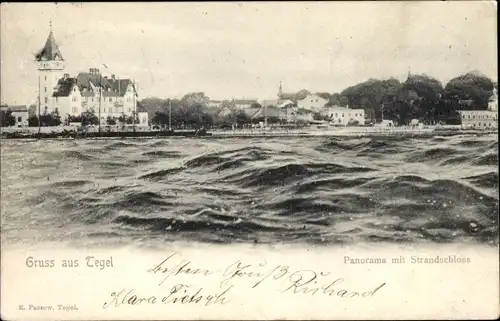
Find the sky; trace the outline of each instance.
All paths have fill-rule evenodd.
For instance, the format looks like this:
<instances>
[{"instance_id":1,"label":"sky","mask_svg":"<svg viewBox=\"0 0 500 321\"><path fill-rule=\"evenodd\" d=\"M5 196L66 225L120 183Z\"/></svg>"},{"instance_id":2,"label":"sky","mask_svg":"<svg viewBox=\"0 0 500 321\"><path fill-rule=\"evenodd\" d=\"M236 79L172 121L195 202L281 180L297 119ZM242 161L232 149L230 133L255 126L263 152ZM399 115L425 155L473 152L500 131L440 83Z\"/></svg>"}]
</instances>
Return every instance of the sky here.
<instances>
[{"instance_id":1,"label":"sky","mask_svg":"<svg viewBox=\"0 0 500 321\"><path fill-rule=\"evenodd\" d=\"M413 1L391 2L272 2L112 3L1 3L1 103L26 104L34 102L37 95L37 70L33 55L43 47L49 33L51 21L54 35L66 63L66 72L73 76L90 68L99 68L103 74L135 79L139 89L139 97L180 97L189 92L203 92L212 99L250 98L255 99L275 99L280 80L285 92L295 92L304 88L314 92L339 92L347 87L371 78L386 79L392 77L405 81L408 72L431 75L445 84L451 78L473 70L481 72L493 80L497 80L497 7L494 1L419 2Z\"/></svg>"}]
</instances>

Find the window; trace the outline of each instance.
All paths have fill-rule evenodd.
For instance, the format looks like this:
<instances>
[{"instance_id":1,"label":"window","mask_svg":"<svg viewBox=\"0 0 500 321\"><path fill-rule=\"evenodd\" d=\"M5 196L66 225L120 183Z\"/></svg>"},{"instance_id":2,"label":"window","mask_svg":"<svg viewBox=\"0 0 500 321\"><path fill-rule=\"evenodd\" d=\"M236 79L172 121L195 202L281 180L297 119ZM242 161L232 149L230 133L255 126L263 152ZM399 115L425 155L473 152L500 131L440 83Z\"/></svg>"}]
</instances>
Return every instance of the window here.
<instances>
[{"instance_id":1,"label":"window","mask_svg":"<svg viewBox=\"0 0 500 321\"><path fill-rule=\"evenodd\" d=\"M119 109L120 108L116 107L116 113L119 113Z\"/></svg>"},{"instance_id":2,"label":"window","mask_svg":"<svg viewBox=\"0 0 500 321\"><path fill-rule=\"evenodd\" d=\"M44 91L47 92L47 87L44 87Z\"/></svg>"},{"instance_id":3,"label":"window","mask_svg":"<svg viewBox=\"0 0 500 321\"><path fill-rule=\"evenodd\" d=\"M92 97L91 101L94 102L94 98Z\"/></svg>"},{"instance_id":4,"label":"window","mask_svg":"<svg viewBox=\"0 0 500 321\"><path fill-rule=\"evenodd\" d=\"M57 103L58 101L58 97L56 95L55 99Z\"/></svg>"},{"instance_id":5,"label":"window","mask_svg":"<svg viewBox=\"0 0 500 321\"><path fill-rule=\"evenodd\" d=\"M47 76L44 77L45 81L47 80Z\"/></svg>"},{"instance_id":6,"label":"window","mask_svg":"<svg viewBox=\"0 0 500 321\"><path fill-rule=\"evenodd\" d=\"M342 113L342 117L344 117L344 113Z\"/></svg>"},{"instance_id":7,"label":"window","mask_svg":"<svg viewBox=\"0 0 500 321\"><path fill-rule=\"evenodd\" d=\"M109 102L112 102L112 97L110 97L109 100Z\"/></svg>"},{"instance_id":8,"label":"window","mask_svg":"<svg viewBox=\"0 0 500 321\"><path fill-rule=\"evenodd\" d=\"M131 112L131 108L128 108L128 112Z\"/></svg>"},{"instance_id":9,"label":"window","mask_svg":"<svg viewBox=\"0 0 500 321\"><path fill-rule=\"evenodd\" d=\"M22 117L18 117L17 120L18 122L22 122Z\"/></svg>"},{"instance_id":10,"label":"window","mask_svg":"<svg viewBox=\"0 0 500 321\"><path fill-rule=\"evenodd\" d=\"M45 103L48 103L48 99L49 98L45 97Z\"/></svg>"},{"instance_id":11,"label":"window","mask_svg":"<svg viewBox=\"0 0 500 321\"><path fill-rule=\"evenodd\" d=\"M107 112L107 108L105 106L104 108L104 112Z\"/></svg>"}]
</instances>

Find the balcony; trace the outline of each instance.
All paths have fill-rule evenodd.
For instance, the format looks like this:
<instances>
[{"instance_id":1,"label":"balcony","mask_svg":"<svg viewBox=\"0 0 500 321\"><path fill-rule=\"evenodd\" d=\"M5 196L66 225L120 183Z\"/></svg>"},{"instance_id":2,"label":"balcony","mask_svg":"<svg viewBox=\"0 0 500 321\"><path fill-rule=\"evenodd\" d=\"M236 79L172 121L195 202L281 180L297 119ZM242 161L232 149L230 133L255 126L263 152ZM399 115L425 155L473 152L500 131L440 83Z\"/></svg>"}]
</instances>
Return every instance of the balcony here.
<instances>
[{"instance_id":1,"label":"balcony","mask_svg":"<svg viewBox=\"0 0 500 321\"><path fill-rule=\"evenodd\" d=\"M124 105L123 102L124 101L116 101L114 104L115 107L122 107Z\"/></svg>"}]
</instances>

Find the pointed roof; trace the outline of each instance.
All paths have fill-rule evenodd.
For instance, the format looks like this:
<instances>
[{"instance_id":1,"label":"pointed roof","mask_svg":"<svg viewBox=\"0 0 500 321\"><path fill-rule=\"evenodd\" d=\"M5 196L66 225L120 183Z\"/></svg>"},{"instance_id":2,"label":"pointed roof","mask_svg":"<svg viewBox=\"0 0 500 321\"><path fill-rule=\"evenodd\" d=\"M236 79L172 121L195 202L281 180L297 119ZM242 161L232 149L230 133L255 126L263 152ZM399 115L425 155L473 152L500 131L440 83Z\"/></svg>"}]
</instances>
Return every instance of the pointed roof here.
<instances>
[{"instance_id":1,"label":"pointed roof","mask_svg":"<svg viewBox=\"0 0 500 321\"><path fill-rule=\"evenodd\" d=\"M45 60L49 61L54 60L64 60L62 55L58 47L52 32L51 30L50 32L44 47L35 55L36 60L38 61Z\"/></svg>"}]
</instances>

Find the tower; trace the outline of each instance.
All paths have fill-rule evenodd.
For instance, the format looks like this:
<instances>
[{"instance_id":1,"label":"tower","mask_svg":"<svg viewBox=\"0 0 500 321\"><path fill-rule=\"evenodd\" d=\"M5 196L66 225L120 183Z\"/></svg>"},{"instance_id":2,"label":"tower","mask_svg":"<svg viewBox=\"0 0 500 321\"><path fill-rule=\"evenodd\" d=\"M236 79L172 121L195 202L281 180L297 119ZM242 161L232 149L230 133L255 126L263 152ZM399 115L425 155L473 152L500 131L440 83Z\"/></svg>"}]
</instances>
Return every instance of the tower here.
<instances>
[{"instance_id":1,"label":"tower","mask_svg":"<svg viewBox=\"0 0 500 321\"><path fill-rule=\"evenodd\" d=\"M64 69L64 60L55 40L52 30L52 25L49 35L43 48L39 52L35 54L35 59L37 63L38 71L39 96L40 114L49 113L53 111L55 104L53 94L54 91L59 79L63 77Z\"/></svg>"},{"instance_id":2,"label":"tower","mask_svg":"<svg viewBox=\"0 0 500 321\"><path fill-rule=\"evenodd\" d=\"M282 91L282 84L280 80L278 95L278 98L281 99L282 97L283 92Z\"/></svg>"}]
</instances>

